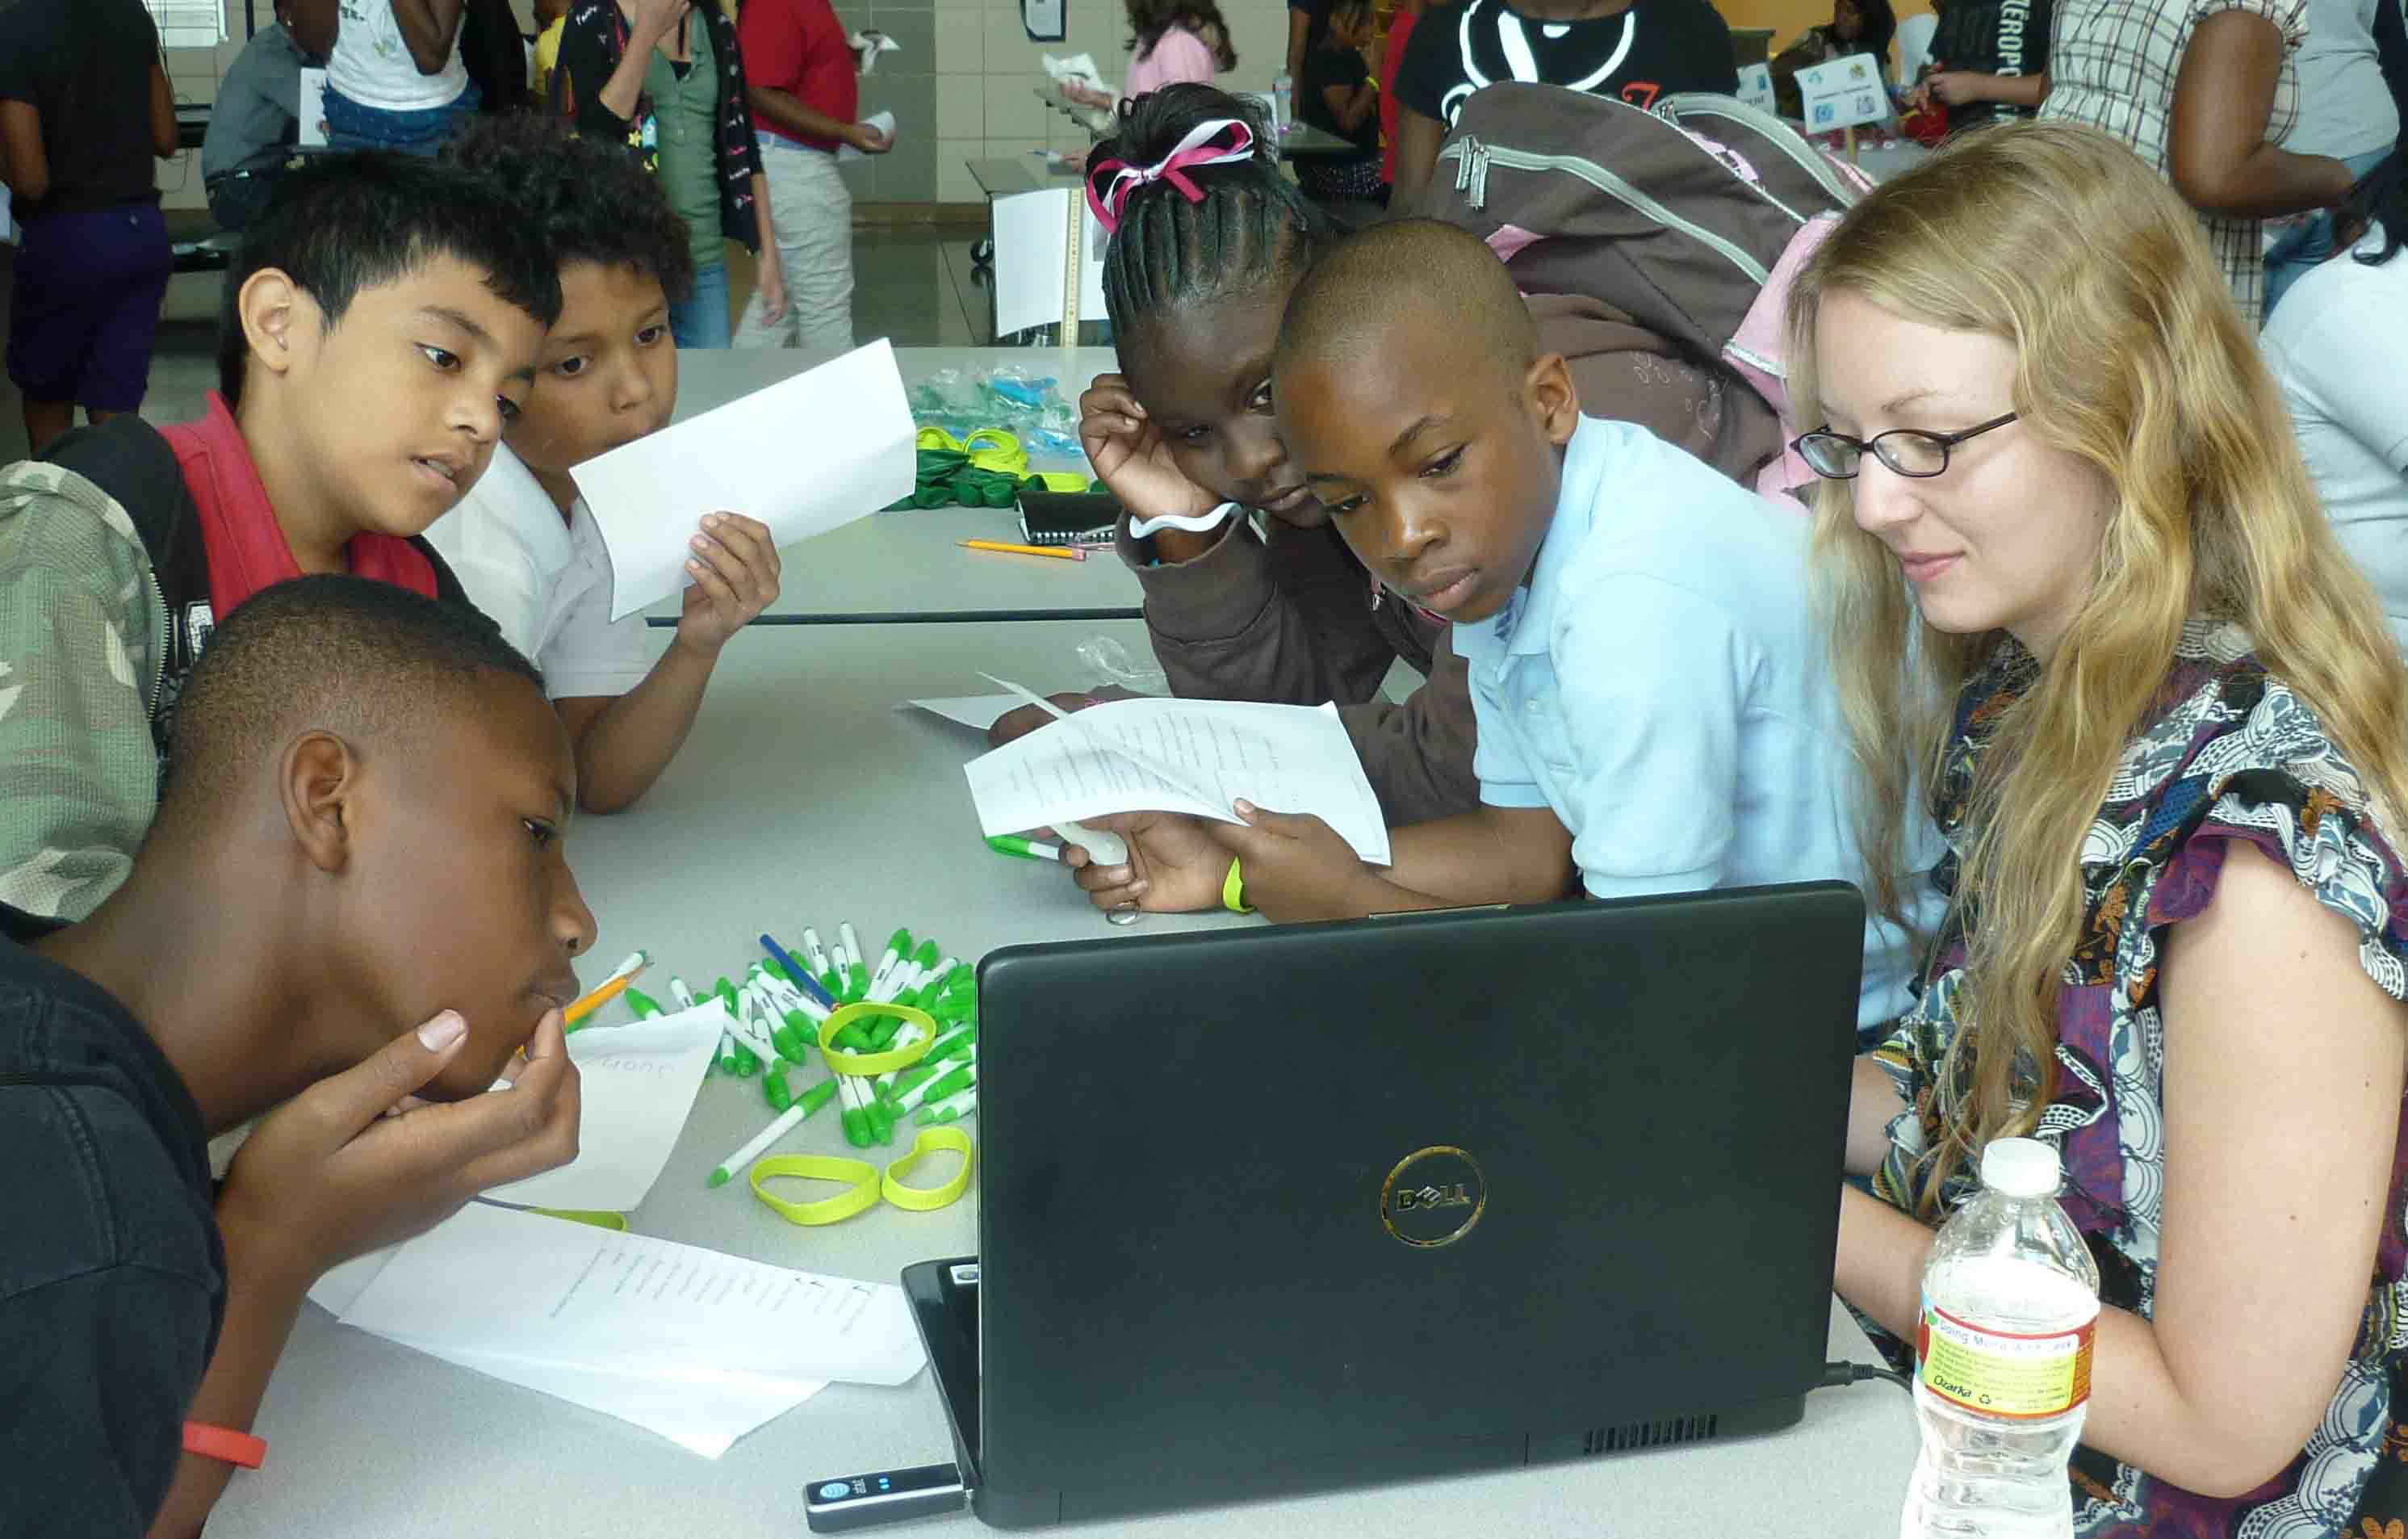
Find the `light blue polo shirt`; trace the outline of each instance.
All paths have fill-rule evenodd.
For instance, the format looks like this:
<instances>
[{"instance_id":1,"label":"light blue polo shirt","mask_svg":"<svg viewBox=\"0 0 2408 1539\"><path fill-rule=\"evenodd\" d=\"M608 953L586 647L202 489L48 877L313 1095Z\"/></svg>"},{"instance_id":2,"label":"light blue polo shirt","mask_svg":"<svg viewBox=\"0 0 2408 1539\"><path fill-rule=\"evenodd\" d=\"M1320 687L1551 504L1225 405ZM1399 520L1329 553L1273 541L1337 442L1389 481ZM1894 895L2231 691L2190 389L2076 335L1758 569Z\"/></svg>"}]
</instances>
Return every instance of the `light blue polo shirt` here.
<instances>
[{"instance_id":1,"label":"light blue polo shirt","mask_svg":"<svg viewBox=\"0 0 2408 1539\"><path fill-rule=\"evenodd\" d=\"M1588 893L1607 898L1825 879L1863 882L1847 796L1849 760L1807 587L1808 519L1757 496L1635 424L1583 417L1566 452L1557 509L1528 583L1494 620L1455 627L1454 647L1467 659L1478 733L1474 768L1486 805L1551 809L1569 830ZM1902 934L1869 924L1859 1024L1871 1028L1904 1010L1911 958Z\"/></svg>"}]
</instances>

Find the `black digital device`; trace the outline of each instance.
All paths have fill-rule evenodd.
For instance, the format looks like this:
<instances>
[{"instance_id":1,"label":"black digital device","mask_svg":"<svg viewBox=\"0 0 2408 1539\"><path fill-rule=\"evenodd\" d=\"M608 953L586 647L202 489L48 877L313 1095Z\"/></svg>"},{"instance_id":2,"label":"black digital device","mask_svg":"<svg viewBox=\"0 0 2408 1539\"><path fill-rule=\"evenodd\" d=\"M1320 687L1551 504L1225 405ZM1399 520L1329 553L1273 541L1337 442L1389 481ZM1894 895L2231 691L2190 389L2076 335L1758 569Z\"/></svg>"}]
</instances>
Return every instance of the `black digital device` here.
<instances>
[{"instance_id":1,"label":"black digital device","mask_svg":"<svg viewBox=\"0 0 2408 1539\"><path fill-rule=\"evenodd\" d=\"M980 1254L908 1267L902 1276L978 1517L1014 1528L1727 1438L1792 1425L1823 1376L1866 911L1854 887L1830 883L997 949L978 969L982 1026ZM1265 1025L1284 1030L1280 1076L1259 1108L1281 1135L1255 1137L1215 1087L1254 1085ZM1146 1052L1126 1052L1127 1010L1106 1001L1145 999Z\"/></svg>"},{"instance_id":2,"label":"black digital device","mask_svg":"<svg viewBox=\"0 0 2408 1539\"><path fill-rule=\"evenodd\" d=\"M806 1522L811 1532L834 1533L940 1515L959 1510L968 1500L958 1465L948 1462L816 1480L806 1488Z\"/></svg>"}]
</instances>

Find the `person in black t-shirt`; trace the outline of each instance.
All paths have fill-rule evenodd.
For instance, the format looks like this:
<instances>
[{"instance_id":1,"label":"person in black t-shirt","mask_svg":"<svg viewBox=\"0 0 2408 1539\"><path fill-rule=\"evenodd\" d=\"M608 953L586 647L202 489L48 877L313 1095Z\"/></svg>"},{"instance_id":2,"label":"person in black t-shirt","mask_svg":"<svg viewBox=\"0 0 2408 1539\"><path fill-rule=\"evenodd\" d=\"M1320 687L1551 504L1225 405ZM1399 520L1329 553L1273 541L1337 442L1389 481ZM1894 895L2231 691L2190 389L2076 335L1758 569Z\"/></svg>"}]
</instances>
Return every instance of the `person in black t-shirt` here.
<instances>
[{"instance_id":1,"label":"person in black t-shirt","mask_svg":"<svg viewBox=\"0 0 2408 1539\"><path fill-rule=\"evenodd\" d=\"M1623 100L1644 109L1665 95L1685 92L1737 93L1737 73L1728 28L1707 0L1455 0L1429 9L1415 25L1396 81L1400 103L1393 209L1411 209L1430 177L1441 142L1469 94L1491 82L1509 80L1553 84Z\"/></svg>"},{"instance_id":2,"label":"person in black t-shirt","mask_svg":"<svg viewBox=\"0 0 2408 1539\"><path fill-rule=\"evenodd\" d=\"M1931 62L1914 97L1915 106L1936 105L1945 109L1947 130L1952 134L1973 126L2033 116L2045 92L2053 19L2053 0L1942 0L1928 53Z\"/></svg>"},{"instance_id":3,"label":"person in black t-shirt","mask_svg":"<svg viewBox=\"0 0 2408 1539\"><path fill-rule=\"evenodd\" d=\"M1323 41L1307 53L1303 71L1296 85L1297 110L1300 121L1356 144L1361 153L1300 156L1294 161L1298 182L1309 196L1326 204L1384 202L1385 189L1380 175L1379 135L1379 90L1373 68L1376 23L1371 0L1330 0Z\"/></svg>"},{"instance_id":4,"label":"person in black t-shirt","mask_svg":"<svg viewBox=\"0 0 2408 1539\"><path fill-rule=\"evenodd\" d=\"M125 882L83 922L67 927L0 907L0 1532L57 1536L196 1533L232 1470L265 1452L248 1431L308 1287L331 1265L425 1230L485 1187L560 1165L575 1154L580 1101L559 1013L579 988L568 963L595 933L560 845L575 796L576 758L535 670L480 613L367 579L317 575L266 588L221 623L180 699L156 820ZM212 1190L207 1139L262 1115L218 1188Z\"/></svg>"},{"instance_id":5,"label":"person in black t-shirt","mask_svg":"<svg viewBox=\"0 0 2408 1539\"><path fill-rule=\"evenodd\" d=\"M161 65L156 27L139 0L16 0L0 6L0 165L25 234L16 260L6 356L7 375L21 391L31 453L37 456L71 425L79 403L94 422L138 408L145 394L160 308L173 263L154 181L153 159L174 156L179 147L172 94Z\"/></svg>"}]
</instances>

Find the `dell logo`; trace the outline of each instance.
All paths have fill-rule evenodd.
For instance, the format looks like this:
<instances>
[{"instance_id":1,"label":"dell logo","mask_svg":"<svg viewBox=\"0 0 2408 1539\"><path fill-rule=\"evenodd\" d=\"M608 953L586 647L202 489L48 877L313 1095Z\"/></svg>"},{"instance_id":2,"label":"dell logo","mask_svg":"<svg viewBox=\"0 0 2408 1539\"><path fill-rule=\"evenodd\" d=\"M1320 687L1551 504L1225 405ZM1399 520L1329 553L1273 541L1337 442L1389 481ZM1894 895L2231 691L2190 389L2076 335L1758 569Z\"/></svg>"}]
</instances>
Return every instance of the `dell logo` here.
<instances>
[{"instance_id":1,"label":"dell logo","mask_svg":"<svg viewBox=\"0 0 2408 1539\"><path fill-rule=\"evenodd\" d=\"M1380 1195L1380 1218L1390 1236L1413 1248L1435 1248L1455 1243L1469 1233L1485 1210L1486 1195L1484 1177L1478 1163L1469 1152L1452 1145L1431 1145L1408 1154L1389 1173Z\"/></svg>"}]
</instances>

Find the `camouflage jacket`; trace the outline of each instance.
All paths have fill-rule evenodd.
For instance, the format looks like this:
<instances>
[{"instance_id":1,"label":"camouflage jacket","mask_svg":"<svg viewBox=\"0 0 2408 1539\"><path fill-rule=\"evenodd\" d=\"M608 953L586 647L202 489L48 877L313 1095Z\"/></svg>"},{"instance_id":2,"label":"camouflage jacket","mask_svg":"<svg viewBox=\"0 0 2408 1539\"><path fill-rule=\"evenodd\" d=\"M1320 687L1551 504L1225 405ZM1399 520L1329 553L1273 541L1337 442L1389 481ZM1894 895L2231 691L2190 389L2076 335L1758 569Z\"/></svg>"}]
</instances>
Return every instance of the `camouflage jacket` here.
<instances>
[{"instance_id":1,"label":"camouflage jacket","mask_svg":"<svg viewBox=\"0 0 2408 1539\"><path fill-rule=\"evenodd\" d=\"M208 601L208 576L195 511L169 445L148 424L129 415L64 439L48 460L22 462L0 471L0 899L35 914L79 920L122 882L156 808L159 740L154 734L171 670L179 675L206 635L178 636L170 607Z\"/></svg>"}]
</instances>

